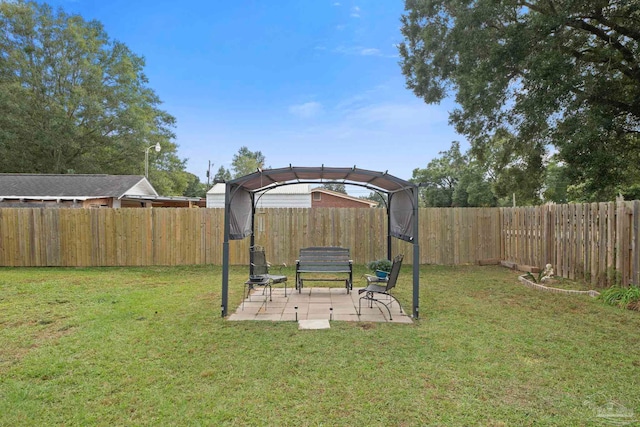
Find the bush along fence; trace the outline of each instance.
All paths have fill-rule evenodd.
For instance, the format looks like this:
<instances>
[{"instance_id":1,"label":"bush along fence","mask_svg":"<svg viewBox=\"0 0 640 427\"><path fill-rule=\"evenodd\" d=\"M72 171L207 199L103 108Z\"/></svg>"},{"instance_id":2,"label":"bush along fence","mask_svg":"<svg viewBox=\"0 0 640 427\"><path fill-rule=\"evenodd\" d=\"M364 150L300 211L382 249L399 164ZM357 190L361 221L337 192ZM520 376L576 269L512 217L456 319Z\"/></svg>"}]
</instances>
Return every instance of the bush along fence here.
<instances>
[{"instance_id":1,"label":"bush along fence","mask_svg":"<svg viewBox=\"0 0 640 427\"><path fill-rule=\"evenodd\" d=\"M588 281L600 287L615 283L638 283L640 201L609 203L556 205L516 208L420 208L420 263L441 265L509 262L513 264L542 267L550 262L558 276ZM90 209L0 208L0 266L122 266L222 264L223 209L168 208L151 209ZM270 263L292 265L301 248L311 246L341 246L350 248L355 263L361 265L386 256L386 215L382 209L314 208L260 209L255 218L256 243L264 246ZM249 239L230 242L230 264L248 265ZM393 239L392 253L405 253L405 259L412 260L412 245Z\"/></svg>"}]
</instances>

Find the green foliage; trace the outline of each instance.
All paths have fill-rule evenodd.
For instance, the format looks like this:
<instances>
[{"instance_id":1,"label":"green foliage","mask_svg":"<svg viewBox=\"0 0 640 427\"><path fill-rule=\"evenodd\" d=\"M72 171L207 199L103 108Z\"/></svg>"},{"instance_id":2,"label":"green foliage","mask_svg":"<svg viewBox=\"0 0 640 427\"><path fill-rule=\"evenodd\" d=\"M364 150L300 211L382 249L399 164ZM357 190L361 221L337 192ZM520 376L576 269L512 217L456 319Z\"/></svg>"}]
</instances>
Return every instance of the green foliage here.
<instances>
[{"instance_id":1,"label":"green foliage","mask_svg":"<svg viewBox=\"0 0 640 427\"><path fill-rule=\"evenodd\" d=\"M345 194L347 194L345 184L341 183L324 183L321 187L329 190Z\"/></svg>"},{"instance_id":2,"label":"green foliage","mask_svg":"<svg viewBox=\"0 0 640 427\"><path fill-rule=\"evenodd\" d=\"M263 168L265 163L265 156L259 151L251 152L245 145L239 149L238 153L233 156L232 163L232 167L234 171L233 178L237 178L243 176L256 172L259 168Z\"/></svg>"},{"instance_id":3,"label":"green foliage","mask_svg":"<svg viewBox=\"0 0 640 427\"><path fill-rule=\"evenodd\" d=\"M232 179L232 176L230 171L223 166L220 166L217 172L214 177L214 181L228 181Z\"/></svg>"},{"instance_id":4,"label":"green foliage","mask_svg":"<svg viewBox=\"0 0 640 427\"><path fill-rule=\"evenodd\" d=\"M387 198L386 194L383 194L373 191L366 196L362 196L360 197L361 199L370 200L378 203L377 208L384 208L387 206L386 202Z\"/></svg>"},{"instance_id":5,"label":"green foliage","mask_svg":"<svg viewBox=\"0 0 640 427\"><path fill-rule=\"evenodd\" d=\"M201 183L199 179L196 175L187 173L187 186L185 190L182 195L189 197L197 197L204 198L206 197L206 193L208 189L205 183Z\"/></svg>"},{"instance_id":6,"label":"green foliage","mask_svg":"<svg viewBox=\"0 0 640 427\"><path fill-rule=\"evenodd\" d=\"M378 260L371 261L367 264L367 268L372 271L380 270L381 271L389 272L391 271L392 263L390 260L386 259L382 259Z\"/></svg>"},{"instance_id":7,"label":"green foliage","mask_svg":"<svg viewBox=\"0 0 640 427\"><path fill-rule=\"evenodd\" d=\"M172 141L175 118L159 109L160 101L154 91L147 86L147 79L143 72L144 59L130 51L123 43L110 40L99 21L84 21L80 16L67 14L60 10L55 13L48 5L31 2L0 2L0 172L45 173L85 173L142 174L144 170L145 148L158 143L163 147L160 153L150 152L150 180L160 193L182 194L186 187L186 180L178 173L184 171L184 162L176 157L176 145Z\"/></svg>"},{"instance_id":8,"label":"green foliage","mask_svg":"<svg viewBox=\"0 0 640 427\"><path fill-rule=\"evenodd\" d=\"M159 194L169 196L177 196L184 195L190 183L193 179L194 175L184 171L186 160L181 160L173 153L162 156L158 156L153 162L150 152L149 180Z\"/></svg>"},{"instance_id":9,"label":"green foliage","mask_svg":"<svg viewBox=\"0 0 640 427\"><path fill-rule=\"evenodd\" d=\"M534 283L538 283L536 284L542 283L542 278L544 273L543 271L539 271L537 275L535 275L530 272L526 272L526 274L524 275L526 278Z\"/></svg>"},{"instance_id":10,"label":"green foliage","mask_svg":"<svg viewBox=\"0 0 640 427\"><path fill-rule=\"evenodd\" d=\"M637 305L640 301L640 287L636 286L631 286L627 287L621 286L613 286L601 292L600 297L606 304L623 308L627 308L631 305Z\"/></svg>"},{"instance_id":11,"label":"green foliage","mask_svg":"<svg viewBox=\"0 0 640 427\"><path fill-rule=\"evenodd\" d=\"M537 195L530 190L541 187L543 176L542 169L548 148L556 148L558 160L567 165L566 176L573 186L573 200L605 200L614 198L619 191L625 193L640 182L640 137L638 127L640 119L640 33L637 29L640 25L636 1L572 2L553 1L547 2L514 2L443 0L406 0L401 32L406 40L399 45L402 70L409 88L428 103L437 103L453 92L459 107L449 116L458 132L466 136L475 150L484 151L489 147L492 151L516 154L503 181L497 181L497 195L516 184L527 183L527 193L515 197L526 204ZM507 150L502 150L500 132L514 135Z\"/></svg>"},{"instance_id":12,"label":"green foliage","mask_svg":"<svg viewBox=\"0 0 640 427\"><path fill-rule=\"evenodd\" d=\"M542 283L551 279L554 277L554 272L553 268L551 264L547 264L544 269L540 269L540 270L535 277L531 272L527 272L525 275L526 278L535 283Z\"/></svg>"},{"instance_id":13,"label":"green foliage","mask_svg":"<svg viewBox=\"0 0 640 427\"><path fill-rule=\"evenodd\" d=\"M449 207L454 205L453 196L454 191L467 161L460 151L460 146L459 142L453 141L450 149L439 153L441 156L431 160L425 169L416 168L413 172L412 181L423 184L420 192L421 200L425 206L432 207Z\"/></svg>"},{"instance_id":14,"label":"green foliage","mask_svg":"<svg viewBox=\"0 0 640 427\"><path fill-rule=\"evenodd\" d=\"M552 159L546 167L546 175L543 194L545 202L553 202L559 204L563 204L568 203L568 188L570 184L567 167L554 159Z\"/></svg>"},{"instance_id":15,"label":"green foliage","mask_svg":"<svg viewBox=\"0 0 640 427\"><path fill-rule=\"evenodd\" d=\"M473 145L470 154L474 158L486 169L494 196L501 201L500 205L511 205L514 194L518 205L538 205L541 201L539 195L544 179L544 166L542 160L544 152L539 146L529 145L519 140L510 132L501 129L484 142Z\"/></svg>"},{"instance_id":16,"label":"green foliage","mask_svg":"<svg viewBox=\"0 0 640 427\"><path fill-rule=\"evenodd\" d=\"M471 154L462 154L460 150L460 143L454 141L448 151L440 152L441 156L432 160L425 169L414 169L411 181L423 184L420 191L421 201L424 206L431 207L438 207L495 206L496 198L493 193L492 184L486 179L487 171L480 163L474 160Z\"/></svg>"}]
</instances>

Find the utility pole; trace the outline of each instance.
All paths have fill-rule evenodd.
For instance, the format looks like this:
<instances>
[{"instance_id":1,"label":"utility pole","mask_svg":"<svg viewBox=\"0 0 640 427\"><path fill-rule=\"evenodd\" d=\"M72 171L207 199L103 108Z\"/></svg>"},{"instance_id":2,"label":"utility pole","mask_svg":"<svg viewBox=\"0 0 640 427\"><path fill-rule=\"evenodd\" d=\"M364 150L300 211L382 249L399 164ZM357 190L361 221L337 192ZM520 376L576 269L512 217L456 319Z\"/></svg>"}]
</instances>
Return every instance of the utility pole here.
<instances>
[{"instance_id":1,"label":"utility pole","mask_svg":"<svg viewBox=\"0 0 640 427\"><path fill-rule=\"evenodd\" d=\"M210 185L210 173L212 164L210 160L208 162L208 168L206 173L207 179L207 187L211 186Z\"/></svg>"}]
</instances>

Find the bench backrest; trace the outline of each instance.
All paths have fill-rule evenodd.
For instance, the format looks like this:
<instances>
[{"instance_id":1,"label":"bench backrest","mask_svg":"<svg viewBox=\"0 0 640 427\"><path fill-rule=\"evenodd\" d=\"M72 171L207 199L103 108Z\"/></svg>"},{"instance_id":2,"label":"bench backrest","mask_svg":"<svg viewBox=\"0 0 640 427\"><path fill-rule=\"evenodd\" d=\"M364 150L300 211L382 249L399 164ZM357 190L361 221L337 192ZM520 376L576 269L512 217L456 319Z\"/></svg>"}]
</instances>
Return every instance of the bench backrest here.
<instances>
[{"instance_id":1,"label":"bench backrest","mask_svg":"<svg viewBox=\"0 0 640 427\"><path fill-rule=\"evenodd\" d=\"M351 263L350 256L350 251L348 248L336 247L311 247L300 249L300 255L298 265L305 268L311 268L316 271L330 271L336 267L349 267Z\"/></svg>"}]
</instances>

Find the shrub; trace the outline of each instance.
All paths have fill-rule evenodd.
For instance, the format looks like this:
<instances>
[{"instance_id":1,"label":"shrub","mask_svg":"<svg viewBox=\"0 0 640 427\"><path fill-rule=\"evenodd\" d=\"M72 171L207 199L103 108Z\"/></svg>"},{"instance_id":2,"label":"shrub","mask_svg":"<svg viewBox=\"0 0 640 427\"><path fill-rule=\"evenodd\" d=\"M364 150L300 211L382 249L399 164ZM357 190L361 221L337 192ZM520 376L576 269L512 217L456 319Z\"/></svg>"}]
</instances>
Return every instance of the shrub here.
<instances>
[{"instance_id":1,"label":"shrub","mask_svg":"<svg viewBox=\"0 0 640 427\"><path fill-rule=\"evenodd\" d=\"M601 293L600 298L607 304L623 308L627 308L636 310L640 310L640 287L634 286L625 287L616 285L607 289Z\"/></svg>"},{"instance_id":2,"label":"shrub","mask_svg":"<svg viewBox=\"0 0 640 427\"><path fill-rule=\"evenodd\" d=\"M367 264L367 268L373 271L379 270L387 272L391 272L392 263L390 260L384 259L379 259L381 260L376 260L372 261Z\"/></svg>"},{"instance_id":3,"label":"shrub","mask_svg":"<svg viewBox=\"0 0 640 427\"><path fill-rule=\"evenodd\" d=\"M532 274L531 272L527 272L525 275L526 278L535 283L541 283L553 278L554 274L553 268L551 264L546 264L545 268L538 273L537 277Z\"/></svg>"}]
</instances>

